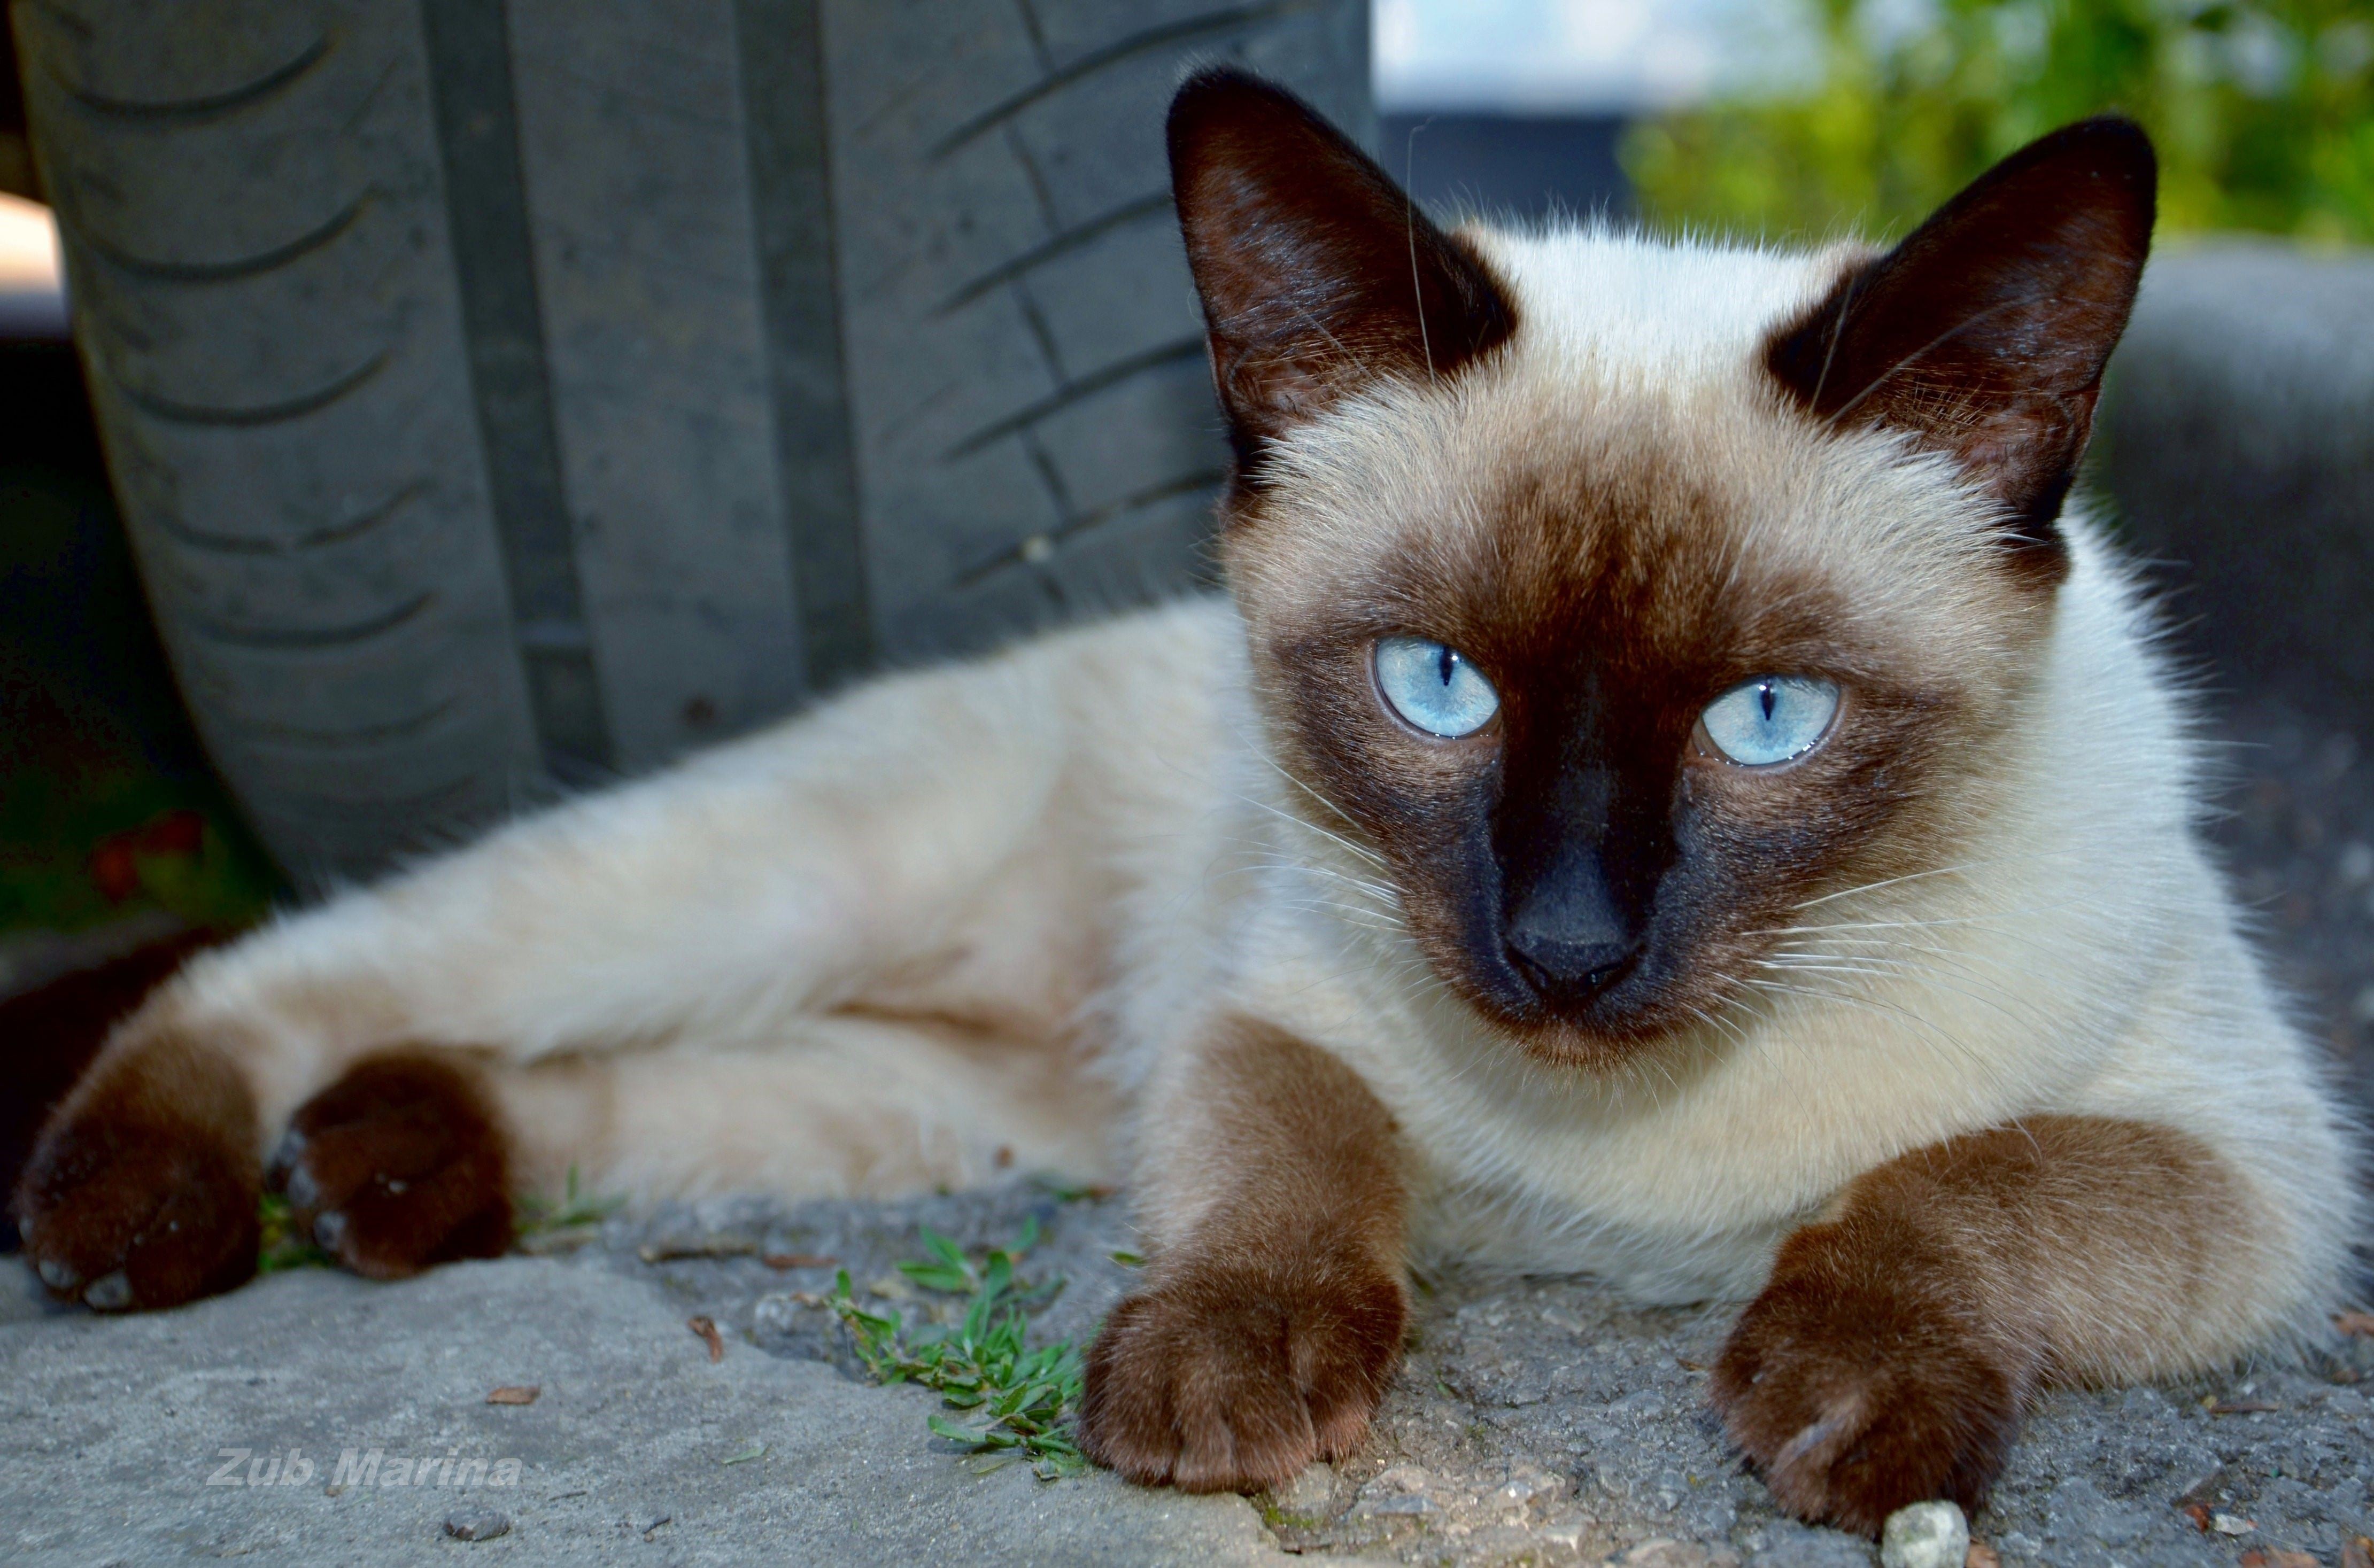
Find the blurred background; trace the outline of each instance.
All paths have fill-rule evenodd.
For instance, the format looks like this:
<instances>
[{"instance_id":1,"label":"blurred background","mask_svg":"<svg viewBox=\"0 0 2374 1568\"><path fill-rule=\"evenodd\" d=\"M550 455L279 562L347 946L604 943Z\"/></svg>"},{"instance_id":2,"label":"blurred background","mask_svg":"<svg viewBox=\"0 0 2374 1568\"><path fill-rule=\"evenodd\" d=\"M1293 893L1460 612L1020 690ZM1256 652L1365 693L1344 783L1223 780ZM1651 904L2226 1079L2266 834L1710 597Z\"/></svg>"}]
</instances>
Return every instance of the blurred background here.
<instances>
[{"instance_id":1,"label":"blurred background","mask_svg":"<svg viewBox=\"0 0 2374 1568\"><path fill-rule=\"evenodd\" d=\"M2119 525L2155 568L2208 695L2230 778L2216 835L2321 1034L2366 1072L2374 1028L2374 0L673 0L639 6L456 0L18 0L0 94L0 995L174 932L221 930L517 809L751 727L867 670L981 648L1036 626L1208 581L1204 530L1223 461L1159 165L1166 93L1190 62L1231 57L1291 82L1358 135L1436 212L1529 222L1567 215L1773 240L1898 233L1997 158L2057 123L2113 108L2145 123L2163 155L2161 246L2106 404L2093 475Z\"/></svg>"},{"instance_id":2,"label":"blurred background","mask_svg":"<svg viewBox=\"0 0 2374 1568\"><path fill-rule=\"evenodd\" d=\"M1532 216L1553 210L1635 212L1656 223L1788 240L1901 231L1985 167L2037 135L2085 115L2115 110L2143 122L2161 153L2162 237L2251 230L2325 245L2374 241L2374 8L2360 0L2245 4L2202 0L1376 0L1374 75L1388 159L1428 201Z\"/></svg>"}]
</instances>

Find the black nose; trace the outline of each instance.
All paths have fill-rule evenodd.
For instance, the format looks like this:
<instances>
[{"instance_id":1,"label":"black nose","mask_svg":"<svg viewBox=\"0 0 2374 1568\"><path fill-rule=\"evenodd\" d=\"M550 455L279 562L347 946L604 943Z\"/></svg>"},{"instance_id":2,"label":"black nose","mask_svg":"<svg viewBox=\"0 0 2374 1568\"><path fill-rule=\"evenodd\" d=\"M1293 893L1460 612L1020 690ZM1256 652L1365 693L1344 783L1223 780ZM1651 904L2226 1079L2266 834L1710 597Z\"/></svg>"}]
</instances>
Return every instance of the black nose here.
<instances>
[{"instance_id":1,"label":"black nose","mask_svg":"<svg viewBox=\"0 0 2374 1568\"><path fill-rule=\"evenodd\" d=\"M1634 965L1645 945L1644 924L1635 900L1623 896L1600 843L1586 836L1570 836L1532 878L1507 920L1503 940L1512 965L1543 1000L1554 1005L1584 1003L1617 983Z\"/></svg>"},{"instance_id":2,"label":"black nose","mask_svg":"<svg viewBox=\"0 0 2374 1568\"><path fill-rule=\"evenodd\" d=\"M1628 973L1641 954L1639 942L1575 940L1529 926L1522 920L1508 933L1507 947L1515 965L1538 992L1553 1002L1580 1002L1605 990Z\"/></svg>"}]
</instances>

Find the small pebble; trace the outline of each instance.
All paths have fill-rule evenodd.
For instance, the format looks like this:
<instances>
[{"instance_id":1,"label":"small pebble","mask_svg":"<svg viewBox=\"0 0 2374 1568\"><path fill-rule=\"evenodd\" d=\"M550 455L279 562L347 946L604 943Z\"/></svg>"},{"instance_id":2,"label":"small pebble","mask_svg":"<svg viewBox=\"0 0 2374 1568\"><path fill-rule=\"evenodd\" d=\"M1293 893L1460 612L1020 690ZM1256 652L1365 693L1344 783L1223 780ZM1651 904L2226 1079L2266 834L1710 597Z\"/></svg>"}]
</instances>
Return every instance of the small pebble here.
<instances>
[{"instance_id":1,"label":"small pebble","mask_svg":"<svg viewBox=\"0 0 2374 1568\"><path fill-rule=\"evenodd\" d=\"M796 1297L809 1293L771 1293L759 1298L752 1306L752 1324L754 1333L760 1336L774 1336L787 1334L805 1325L809 1320L802 1316L803 1304Z\"/></svg>"},{"instance_id":2,"label":"small pebble","mask_svg":"<svg viewBox=\"0 0 2374 1568\"><path fill-rule=\"evenodd\" d=\"M1272 1499L1283 1514L1307 1519L1324 1519L1331 1516L1331 1504L1335 1477L1333 1469L1323 1462L1311 1464L1288 1483L1273 1491Z\"/></svg>"},{"instance_id":3,"label":"small pebble","mask_svg":"<svg viewBox=\"0 0 2374 1568\"><path fill-rule=\"evenodd\" d=\"M493 1539L508 1534L512 1524L507 1515L492 1510L472 1510L453 1513L445 1519L443 1528L448 1537L465 1541L480 1541Z\"/></svg>"},{"instance_id":4,"label":"small pebble","mask_svg":"<svg viewBox=\"0 0 2374 1568\"><path fill-rule=\"evenodd\" d=\"M1969 1550L1969 1532L1964 1514L1955 1503L1941 1500L1913 1504L1893 1513L1885 1523L1880 1558L1885 1568L1963 1568Z\"/></svg>"},{"instance_id":5,"label":"small pebble","mask_svg":"<svg viewBox=\"0 0 2374 1568\"><path fill-rule=\"evenodd\" d=\"M1438 1511L1438 1505L1430 1499L1421 1494L1399 1494L1371 1497L1364 1493L1350 1511L1356 1516L1385 1515L1389 1516L1421 1515Z\"/></svg>"}]
</instances>

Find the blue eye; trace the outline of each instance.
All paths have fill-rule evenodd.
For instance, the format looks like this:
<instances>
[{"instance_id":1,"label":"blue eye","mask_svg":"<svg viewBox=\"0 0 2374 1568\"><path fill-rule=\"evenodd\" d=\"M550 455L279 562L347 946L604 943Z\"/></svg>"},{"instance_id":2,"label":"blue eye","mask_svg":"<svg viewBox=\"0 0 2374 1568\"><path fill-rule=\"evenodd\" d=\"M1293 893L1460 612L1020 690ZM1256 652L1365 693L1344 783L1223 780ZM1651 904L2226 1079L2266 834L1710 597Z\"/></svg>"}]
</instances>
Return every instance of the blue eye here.
<instances>
[{"instance_id":1,"label":"blue eye","mask_svg":"<svg viewBox=\"0 0 2374 1568\"><path fill-rule=\"evenodd\" d=\"M1488 680L1463 655L1444 644L1416 638L1393 638L1381 640L1375 648L1375 669L1379 686L1395 711L1413 727L1442 738L1457 738L1479 731L1498 709L1499 698Z\"/></svg>"},{"instance_id":2,"label":"blue eye","mask_svg":"<svg viewBox=\"0 0 2374 1568\"><path fill-rule=\"evenodd\" d=\"M1759 766L1785 762L1811 751L1824 737L1839 707L1839 694L1836 684L1817 677L1769 676L1743 683L1718 698L1705 709L1700 720L1706 736L1725 757L1742 766Z\"/></svg>"}]
</instances>

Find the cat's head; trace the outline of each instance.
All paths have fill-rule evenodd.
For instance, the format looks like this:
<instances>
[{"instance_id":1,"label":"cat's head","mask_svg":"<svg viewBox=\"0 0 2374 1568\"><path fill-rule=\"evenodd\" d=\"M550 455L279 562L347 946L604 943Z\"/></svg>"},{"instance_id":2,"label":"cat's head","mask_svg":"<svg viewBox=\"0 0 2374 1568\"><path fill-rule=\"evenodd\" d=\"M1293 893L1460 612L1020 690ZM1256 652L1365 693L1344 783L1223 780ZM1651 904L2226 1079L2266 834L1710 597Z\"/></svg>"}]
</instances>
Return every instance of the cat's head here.
<instances>
[{"instance_id":1,"label":"cat's head","mask_svg":"<svg viewBox=\"0 0 2374 1568\"><path fill-rule=\"evenodd\" d=\"M2070 560L2058 523L2108 357L2126 320L2152 228L2156 166L2143 133L2122 120L2084 122L2013 154L1895 248L1797 254L1674 244L1586 228L1536 235L1439 230L1372 161L1290 96L1239 74L1211 72L1182 88L1169 123L1175 190L1238 466L1225 509L1224 552L1275 743L1322 825L1357 828L1438 977L1536 1051L1557 1060L1608 1060L1715 1013L1809 900L1936 867L1997 790Z\"/></svg>"}]
</instances>

